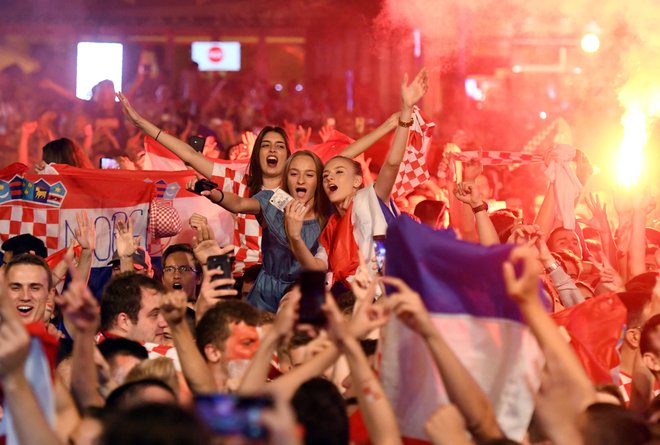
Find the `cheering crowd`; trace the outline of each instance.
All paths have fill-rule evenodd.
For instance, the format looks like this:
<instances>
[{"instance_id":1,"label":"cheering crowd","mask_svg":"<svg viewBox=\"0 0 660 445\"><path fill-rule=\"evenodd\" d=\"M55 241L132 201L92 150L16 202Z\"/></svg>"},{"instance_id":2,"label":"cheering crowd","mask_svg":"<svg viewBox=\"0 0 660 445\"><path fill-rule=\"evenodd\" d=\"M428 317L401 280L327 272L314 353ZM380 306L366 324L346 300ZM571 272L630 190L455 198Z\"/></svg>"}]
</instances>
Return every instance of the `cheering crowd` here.
<instances>
[{"instance_id":1,"label":"cheering crowd","mask_svg":"<svg viewBox=\"0 0 660 445\"><path fill-rule=\"evenodd\" d=\"M52 260L37 233L12 236L3 243L4 263L0 281L0 440L8 444L348 444L432 443L437 444L656 444L660 386L660 286L657 279L659 234L652 227L656 203L648 192L616 190L612 196L584 193L591 172L586 155L564 144L542 147L547 188L538 209L530 212L524 194L498 201L497 189L503 187L493 169L484 169L485 157L460 158L471 146L462 136L455 139L458 150L446 149L436 175L406 196L393 196L420 102L428 89L428 73L423 69L412 79L404 76L399 90L401 108L383 123L328 158L314 150L304 129L267 126L227 148L190 122L183 133L139 108L107 82L99 84L84 116L93 116L95 130L58 140L39 123L23 125L18 158L43 174L62 164L91 169L94 155L111 155L127 170L142 169L143 138L151 138L197 173L186 188L234 215L234 245L219 245L207 217L196 213L186 223L196 234L191 244L169 245L156 266L129 221L116 224L110 277L99 301L87 287L96 243L95 225L84 211L77 216L76 242L62 259ZM462 297L471 316L512 313L510 323L526 327L540 356L534 378L515 383L530 395L527 401L517 398L519 391L490 388L467 363L465 350L451 340L463 334L468 344L474 331L446 332L436 322L439 303L450 294ZM401 326L401 337L421 346L431 361L406 363L410 381L427 372L437 373L443 402L426 412L423 406L405 406L385 382L388 378L387 358L393 325ZM431 251L421 263L401 266L396 257L412 247L393 235L402 226L426 234L428 243L455 232L462 250ZM449 280L450 263L461 256L477 272L485 257L494 274L461 272L464 280ZM598 318L569 318L583 309L604 307L621 308L620 317ZM378 168L364 160L364 152L382 139L390 148ZM233 171L216 158L248 158L246 172ZM189 135L205 137L198 150L187 143ZM588 208L591 218L576 217L576 208ZM436 287L421 285L431 277L444 284ZM606 371L604 379L592 370L599 365ZM614 198L616 216L605 203ZM324 127L325 141L335 129ZM412 416L424 427L415 431Z\"/></svg>"}]
</instances>

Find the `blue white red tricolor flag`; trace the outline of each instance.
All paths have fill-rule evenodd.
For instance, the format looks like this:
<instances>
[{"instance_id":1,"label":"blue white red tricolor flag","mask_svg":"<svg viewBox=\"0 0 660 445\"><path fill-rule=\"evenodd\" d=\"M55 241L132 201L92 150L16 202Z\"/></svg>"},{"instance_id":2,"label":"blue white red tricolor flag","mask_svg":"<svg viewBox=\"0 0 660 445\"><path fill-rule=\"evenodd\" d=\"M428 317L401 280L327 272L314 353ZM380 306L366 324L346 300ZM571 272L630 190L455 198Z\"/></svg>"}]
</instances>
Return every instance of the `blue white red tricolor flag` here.
<instances>
[{"instance_id":1,"label":"blue white red tricolor flag","mask_svg":"<svg viewBox=\"0 0 660 445\"><path fill-rule=\"evenodd\" d=\"M543 356L527 325L523 321L516 304L507 297L502 276L502 263L508 258L512 245L487 247L458 240L452 231L436 231L403 215L387 229L385 273L402 279L421 296L438 330L460 360L491 400L499 423L506 435L515 440L522 440L535 407L533 397L540 384L539 370L543 368ZM425 346L419 337L395 319L386 330L382 353L381 372L384 388L394 407L404 438L413 443L426 440L423 428L425 422L438 407L448 401L441 379Z\"/></svg>"}]
</instances>

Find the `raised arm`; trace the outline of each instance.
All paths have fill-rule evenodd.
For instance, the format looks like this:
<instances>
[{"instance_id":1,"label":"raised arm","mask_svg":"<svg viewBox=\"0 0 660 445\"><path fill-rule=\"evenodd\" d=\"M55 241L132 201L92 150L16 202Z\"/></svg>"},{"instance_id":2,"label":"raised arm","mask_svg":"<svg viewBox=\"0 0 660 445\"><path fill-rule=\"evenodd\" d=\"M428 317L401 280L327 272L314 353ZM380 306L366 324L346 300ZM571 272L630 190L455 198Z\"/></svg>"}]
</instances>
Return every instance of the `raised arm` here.
<instances>
[{"instance_id":1,"label":"raised arm","mask_svg":"<svg viewBox=\"0 0 660 445\"><path fill-rule=\"evenodd\" d=\"M382 305L363 304L350 323L346 323L332 296L328 295L323 309L328 319L328 333L339 349L346 357L350 370L352 379L357 388L358 404L366 425L372 443L383 444L402 444L401 436L393 409L383 390L381 383L371 368L358 340L369 332L383 326L388 320L387 313Z\"/></svg>"},{"instance_id":2,"label":"raised arm","mask_svg":"<svg viewBox=\"0 0 660 445\"><path fill-rule=\"evenodd\" d=\"M116 93L123 108L124 113L131 122L145 133L155 139L183 161L191 166L197 171L208 179L212 177L214 162L193 149L190 145L174 136L163 132L155 125L147 120L136 112L124 94Z\"/></svg>"},{"instance_id":3,"label":"raised arm","mask_svg":"<svg viewBox=\"0 0 660 445\"><path fill-rule=\"evenodd\" d=\"M86 277L73 267L70 260L66 260L70 268L72 279L66 291L60 296L55 298L71 328L70 332L74 340L73 347L71 373L71 391L79 410L94 406L103 406L105 402L99 391L99 380L94 358L95 344L95 334L100 323L100 309L98 303L87 287L86 282Z\"/></svg>"},{"instance_id":4,"label":"raised arm","mask_svg":"<svg viewBox=\"0 0 660 445\"><path fill-rule=\"evenodd\" d=\"M632 216L632 220L630 241L628 251L628 263L629 279L646 271L646 264L645 260L646 250L645 225L646 217L646 209L649 199L649 197L646 191L639 191L634 200L634 204Z\"/></svg>"},{"instance_id":5,"label":"raised arm","mask_svg":"<svg viewBox=\"0 0 660 445\"><path fill-rule=\"evenodd\" d=\"M253 395L258 394L263 391L263 387L266 383L270 366L271 359L278 346L286 343L293 334L298 315L298 308L301 295L298 287L295 287L282 301L272 327L267 332L261 341L257 350L246 372L241 381L237 392L242 395Z\"/></svg>"},{"instance_id":6,"label":"raised arm","mask_svg":"<svg viewBox=\"0 0 660 445\"><path fill-rule=\"evenodd\" d=\"M212 190L206 190L201 192L201 195L206 197L212 202L235 214L239 213L246 214L259 214L261 211L261 207L259 202L257 199L253 198L242 197L231 192L220 190L222 189L214 189ZM193 191L198 179L192 179L187 183L187 188L189 191Z\"/></svg>"},{"instance_id":7,"label":"raised arm","mask_svg":"<svg viewBox=\"0 0 660 445\"><path fill-rule=\"evenodd\" d=\"M411 289L401 279L390 277L384 277L383 281L397 289L390 294L388 299L394 314L404 323L421 337L429 350L442 379L450 401L459 409L466 421L469 430L477 439L484 440L503 438L504 436L498 424L493 407L486 395L462 364L435 327L419 295Z\"/></svg>"},{"instance_id":8,"label":"raised arm","mask_svg":"<svg viewBox=\"0 0 660 445\"><path fill-rule=\"evenodd\" d=\"M402 113L398 112L393 114L385 121L369 133L350 144L339 154L342 156L350 158L355 158L366 151L383 137L398 126L398 122Z\"/></svg>"},{"instance_id":9,"label":"raised arm","mask_svg":"<svg viewBox=\"0 0 660 445\"><path fill-rule=\"evenodd\" d=\"M554 227L556 218L555 214L556 202L556 194L554 184L549 184L541 206L536 216L534 223L540 227L545 236L549 236Z\"/></svg>"},{"instance_id":10,"label":"raised arm","mask_svg":"<svg viewBox=\"0 0 660 445\"><path fill-rule=\"evenodd\" d=\"M428 88L428 76L425 68L420 71L412 82L408 86L408 76L406 74L401 85L401 92L402 106L400 120L406 126L398 125L388 154L375 182L375 190L377 195L383 202L388 203L390 199L391 192L396 180L402 160L404 156L409 132L409 128L412 123L412 115L413 107L424 95Z\"/></svg>"},{"instance_id":11,"label":"raised arm","mask_svg":"<svg viewBox=\"0 0 660 445\"><path fill-rule=\"evenodd\" d=\"M183 291L176 290L163 295L161 302L161 310L165 319L170 327L174 343L185 379L194 394L206 394L215 393L225 388L218 388L201 353L198 349L189 326L185 319L187 297Z\"/></svg>"},{"instance_id":12,"label":"raised arm","mask_svg":"<svg viewBox=\"0 0 660 445\"><path fill-rule=\"evenodd\" d=\"M520 247L512 250L509 260L503 263L503 275L508 294L518 305L522 313L546 358L546 366L544 370L544 380L537 401L537 413L546 434L555 444L566 444L579 443L579 434L575 421L578 415L584 411L588 406L596 401L596 392L569 344L561 334L557 326L547 313L538 294L540 266L530 248ZM518 263L522 263L522 274L517 277L513 265Z\"/></svg>"},{"instance_id":13,"label":"raised arm","mask_svg":"<svg viewBox=\"0 0 660 445\"><path fill-rule=\"evenodd\" d=\"M457 185L454 191L457 199L462 202L464 211L463 220L465 225L472 225L473 218L476 220L477 232L480 243L485 246L489 246L499 244L500 242L497 232L488 214L487 208L483 205L485 204L477 187L474 182L464 182Z\"/></svg>"}]
</instances>

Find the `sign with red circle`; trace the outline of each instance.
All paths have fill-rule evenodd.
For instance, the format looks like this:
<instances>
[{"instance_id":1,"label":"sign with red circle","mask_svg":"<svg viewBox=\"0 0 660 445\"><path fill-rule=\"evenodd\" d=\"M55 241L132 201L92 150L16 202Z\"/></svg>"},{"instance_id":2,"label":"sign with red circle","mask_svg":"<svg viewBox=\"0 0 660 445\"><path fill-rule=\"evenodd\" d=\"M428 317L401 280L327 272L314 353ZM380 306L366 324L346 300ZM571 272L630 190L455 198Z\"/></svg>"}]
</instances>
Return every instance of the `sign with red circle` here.
<instances>
[{"instance_id":1,"label":"sign with red circle","mask_svg":"<svg viewBox=\"0 0 660 445\"><path fill-rule=\"evenodd\" d=\"M218 46L214 46L208 49L208 57L211 62L217 63L223 60L223 49Z\"/></svg>"}]
</instances>

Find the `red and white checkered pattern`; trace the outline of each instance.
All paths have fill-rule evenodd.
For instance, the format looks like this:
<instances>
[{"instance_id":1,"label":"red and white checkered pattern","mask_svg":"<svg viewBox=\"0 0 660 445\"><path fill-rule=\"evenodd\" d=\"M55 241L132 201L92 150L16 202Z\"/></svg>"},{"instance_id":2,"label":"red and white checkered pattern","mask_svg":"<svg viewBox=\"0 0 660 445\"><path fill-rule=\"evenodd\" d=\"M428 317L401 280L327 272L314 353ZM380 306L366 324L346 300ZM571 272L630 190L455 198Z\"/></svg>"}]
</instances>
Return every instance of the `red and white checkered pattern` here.
<instances>
[{"instance_id":1,"label":"red and white checkered pattern","mask_svg":"<svg viewBox=\"0 0 660 445\"><path fill-rule=\"evenodd\" d=\"M33 207L26 203L16 204L9 203L0 206L0 240L5 241L11 237L22 234L31 234L40 239L44 242L48 250L49 255L58 250L59 239L60 211L58 208L53 208Z\"/></svg>"},{"instance_id":2,"label":"red and white checkered pattern","mask_svg":"<svg viewBox=\"0 0 660 445\"><path fill-rule=\"evenodd\" d=\"M426 123L420 112L419 108L415 107L413 111L413 124L410 130L406 149L393 190L392 197L395 200L406 195L420 185L430 179L430 176L426 162L426 154L431 141L433 131L435 127L435 123Z\"/></svg>"},{"instance_id":3,"label":"red and white checkered pattern","mask_svg":"<svg viewBox=\"0 0 660 445\"><path fill-rule=\"evenodd\" d=\"M235 251L234 274L238 275L242 275L244 269L261 262L261 251L262 229L255 215L237 214L234 220L234 243L236 247ZM217 162L214 166L212 181L217 183L220 189L234 193L239 196L244 197L249 197L249 190L247 184L247 175L229 168Z\"/></svg>"},{"instance_id":4,"label":"red and white checkered pattern","mask_svg":"<svg viewBox=\"0 0 660 445\"><path fill-rule=\"evenodd\" d=\"M449 153L449 157L454 160L464 162L468 162L475 161L480 159L482 165L499 165L522 164L537 163L544 162L544 154L537 154L518 152L488 151L466 151L468 152L453 153Z\"/></svg>"}]
</instances>

